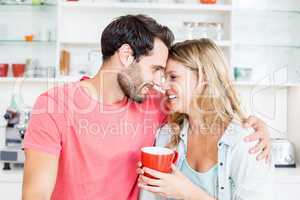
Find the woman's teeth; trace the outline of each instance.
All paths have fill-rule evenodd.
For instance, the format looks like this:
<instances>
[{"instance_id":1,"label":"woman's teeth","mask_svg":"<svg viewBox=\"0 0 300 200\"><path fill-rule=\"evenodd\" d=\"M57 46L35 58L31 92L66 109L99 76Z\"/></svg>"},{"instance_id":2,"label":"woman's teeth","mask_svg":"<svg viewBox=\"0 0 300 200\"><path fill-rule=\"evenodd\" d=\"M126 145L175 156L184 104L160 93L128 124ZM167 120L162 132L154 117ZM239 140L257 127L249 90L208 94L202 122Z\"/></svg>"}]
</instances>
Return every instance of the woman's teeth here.
<instances>
[{"instance_id":1,"label":"woman's teeth","mask_svg":"<svg viewBox=\"0 0 300 200\"><path fill-rule=\"evenodd\" d=\"M168 99L172 99L171 100L176 98L176 95L170 95L169 94Z\"/></svg>"}]
</instances>

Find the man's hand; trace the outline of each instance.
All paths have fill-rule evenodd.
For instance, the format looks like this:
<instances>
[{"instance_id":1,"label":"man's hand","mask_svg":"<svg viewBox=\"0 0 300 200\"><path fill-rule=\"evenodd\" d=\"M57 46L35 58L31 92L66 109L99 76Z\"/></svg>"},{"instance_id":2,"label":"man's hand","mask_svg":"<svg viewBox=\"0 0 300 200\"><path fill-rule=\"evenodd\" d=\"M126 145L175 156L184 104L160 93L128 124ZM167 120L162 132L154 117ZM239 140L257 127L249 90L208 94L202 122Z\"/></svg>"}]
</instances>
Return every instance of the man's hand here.
<instances>
[{"instance_id":1,"label":"man's hand","mask_svg":"<svg viewBox=\"0 0 300 200\"><path fill-rule=\"evenodd\" d=\"M57 173L58 163L58 156L53 155L32 150L25 150L25 155L26 157L24 171L22 198L22 200L50 200L55 185Z\"/></svg>"},{"instance_id":2,"label":"man's hand","mask_svg":"<svg viewBox=\"0 0 300 200\"><path fill-rule=\"evenodd\" d=\"M270 140L269 133L266 126L263 121L253 116L251 116L246 120L244 122L244 124L243 124L245 128L252 128L256 131L254 133L244 138L246 142L258 141L258 143L248 151L252 154L257 154L257 160L261 160L264 159L269 160L270 154Z\"/></svg>"}]
</instances>

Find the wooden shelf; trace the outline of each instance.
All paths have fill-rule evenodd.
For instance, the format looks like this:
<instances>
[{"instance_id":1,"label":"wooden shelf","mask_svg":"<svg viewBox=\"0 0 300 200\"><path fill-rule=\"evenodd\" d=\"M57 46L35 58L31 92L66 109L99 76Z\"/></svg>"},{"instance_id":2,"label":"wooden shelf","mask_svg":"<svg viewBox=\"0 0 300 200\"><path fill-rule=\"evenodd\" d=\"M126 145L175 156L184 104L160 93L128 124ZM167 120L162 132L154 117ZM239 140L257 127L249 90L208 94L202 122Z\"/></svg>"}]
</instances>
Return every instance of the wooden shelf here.
<instances>
[{"instance_id":1,"label":"wooden shelf","mask_svg":"<svg viewBox=\"0 0 300 200\"><path fill-rule=\"evenodd\" d=\"M31 83L48 83L46 82L52 83L66 82L79 81L80 79L80 77L76 77L66 76L65 77L47 78L40 78L24 77L20 78L10 77L3 78L2 76L0 79L0 83L18 83L22 82ZM288 83L284 84L264 83L246 82L240 81L234 81L234 86L241 87L279 87L277 88L284 87L300 87L300 83Z\"/></svg>"},{"instance_id":2,"label":"wooden shelf","mask_svg":"<svg viewBox=\"0 0 300 200\"><path fill-rule=\"evenodd\" d=\"M277 88L286 87L284 88L289 87L300 87L300 83L296 84L298 83L287 83L283 84L269 83L261 83L241 81L234 81L234 85L238 87L279 87Z\"/></svg>"},{"instance_id":3,"label":"wooden shelf","mask_svg":"<svg viewBox=\"0 0 300 200\"><path fill-rule=\"evenodd\" d=\"M67 82L78 81L81 79L78 77L71 77L65 76L67 77L58 77L54 78L50 77L51 78L41 78L23 77L19 78L11 77L5 77L7 78L1 77L0 79L0 83L35 83L53 83L58 82L56 83L63 82Z\"/></svg>"},{"instance_id":4,"label":"wooden shelf","mask_svg":"<svg viewBox=\"0 0 300 200\"><path fill-rule=\"evenodd\" d=\"M24 7L37 8L52 7L54 7L58 5L56 4L46 3L42 4L38 4L36 5L28 3L0 3L0 8L3 7Z\"/></svg>"},{"instance_id":5,"label":"wooden shelf","mask_svg":"<svg viewBox=\"0 0 300 200\"><path fill-rule=\"evenodd\" d=\"M275 43L259 42L252 42L254 43L248 42L235 42L234 41L233 46L247 46L266 47L270 47L287 48L300 48L300 44L294 43L279 43L273 42Z\"/></svg>"},{"instance_id":6,"label":"wooden shelf","mask_svg":"<svg viewBox=\"0 0 300 200\"><path fill-rule=\"evenodd\" d=\"M99 42L91 41L74 41L68 40L70 41L65 40L60 42L62 45L73 46L78 46L95 47L99 47L100 50L101 45L99 40ZM228 40L223 40L225 41L215 41L217 45L221 46L222 47L230 47L232 44L232 42ZM177 39L179 40L175 40L175 42L178 42L186 40L184 39Z\"/></svg>"},{"instance_id":7,"label":"wooden shelf","mask_svg":"<svg viewBox=\"0 0 300 200\"><path fill-rule=\"evenodd\" d=\"M27 45L25 46L30 45L56 45L56 41L39 41L35 40L33 41L17 40L0 40L0 45Z\"/></svg>"},{"instance_id":8,"label":"wooden shelf","mask_svg":"<svg viewBox=\"0 0 300 200\"><path fill-rule=\"evenodd\" d=\"M120 10L124 9L129 10L143 10L143 11L147 10L160 11L158 10L165 11L206 11L223 12L227 12L232 11L232 6L230 5L224 5L220 4L208 5L200 4L196 3L192 4L174 3L170 4L156 3L127 3L129 2L123 3L96 3L74 2L62 2L58 4L63 8L92 9L100 9L108 11L113 10Z\"/></svg>"},{"instance_id":9,"label":"wooden shelf","mask_svg":"<svg viewBox=\"0 0 300 200\"><path fill-rule=\"evenodd\" d=\"M300 8L234 8L233 11L236 12L261 12L268 13L266 12L273 13L271 12L286 13L293 13L300 14Z\"/></svg>"}]
</instances>

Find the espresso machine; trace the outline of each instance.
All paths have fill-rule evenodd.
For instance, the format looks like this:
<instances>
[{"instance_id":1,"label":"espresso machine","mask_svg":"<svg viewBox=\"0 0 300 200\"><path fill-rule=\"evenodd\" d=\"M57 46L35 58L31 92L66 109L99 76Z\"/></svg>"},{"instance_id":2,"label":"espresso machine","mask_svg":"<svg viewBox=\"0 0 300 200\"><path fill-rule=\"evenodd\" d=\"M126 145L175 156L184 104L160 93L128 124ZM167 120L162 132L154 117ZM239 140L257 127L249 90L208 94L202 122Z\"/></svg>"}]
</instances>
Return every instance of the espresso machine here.
<instances>
[{"instance_id":1,"label":"espresso machine","mask_svg":"<svg viewBox=\"0 0 300 200\"><path fill-rule=\"evenodd\" d=\"M7 109L3 117L4 119L4 124L2 124L1 130L0 134L2 134L0 138L1 139L0 152L0 162L3 163L3 170L10 170L16 168L23 168L25 157L24 159L23 144L22 146L23 141L30 115L30 108L21 104L17 100L19 96L13 95L10 106Z\"/></svg>"}]
</instances>

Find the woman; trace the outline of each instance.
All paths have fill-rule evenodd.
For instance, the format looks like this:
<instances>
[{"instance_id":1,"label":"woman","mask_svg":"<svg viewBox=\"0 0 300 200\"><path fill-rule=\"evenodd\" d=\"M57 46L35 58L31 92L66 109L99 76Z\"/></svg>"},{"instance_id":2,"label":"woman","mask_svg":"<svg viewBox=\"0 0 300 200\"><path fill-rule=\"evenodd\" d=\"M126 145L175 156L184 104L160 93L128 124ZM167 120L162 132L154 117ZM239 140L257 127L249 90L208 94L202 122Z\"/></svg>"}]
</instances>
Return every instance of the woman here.
<instances>
[{"instance_id":1,"label":"woman","mask_svg":"<svg viewBox=\"0 0 300 200\"><path fill-rule=\"evenodd\" d=\"M165 146L177 150L179 154L179 158L175 166L172 166L173 174L167 174L145 168L140 170L139 185L142 189L140 199L146 200L166 198L175 199L223 200L250 199L256 200L267 199L266 192L270 182L269 165L264 161L257 161L254 156L248 153L248 149L253 144L244 142L243 138L253 130L243 128L241 124L245 118L241 110L236 93L230 80L227 66L222 51L209 39L187 41L175 44L171 50L166 69L166 98L165 105L171 113L167 124L159 130L156 142L156 146ZM159 179L151 179L141 174L145 172Z\"/></svg>"}]
</instances>

